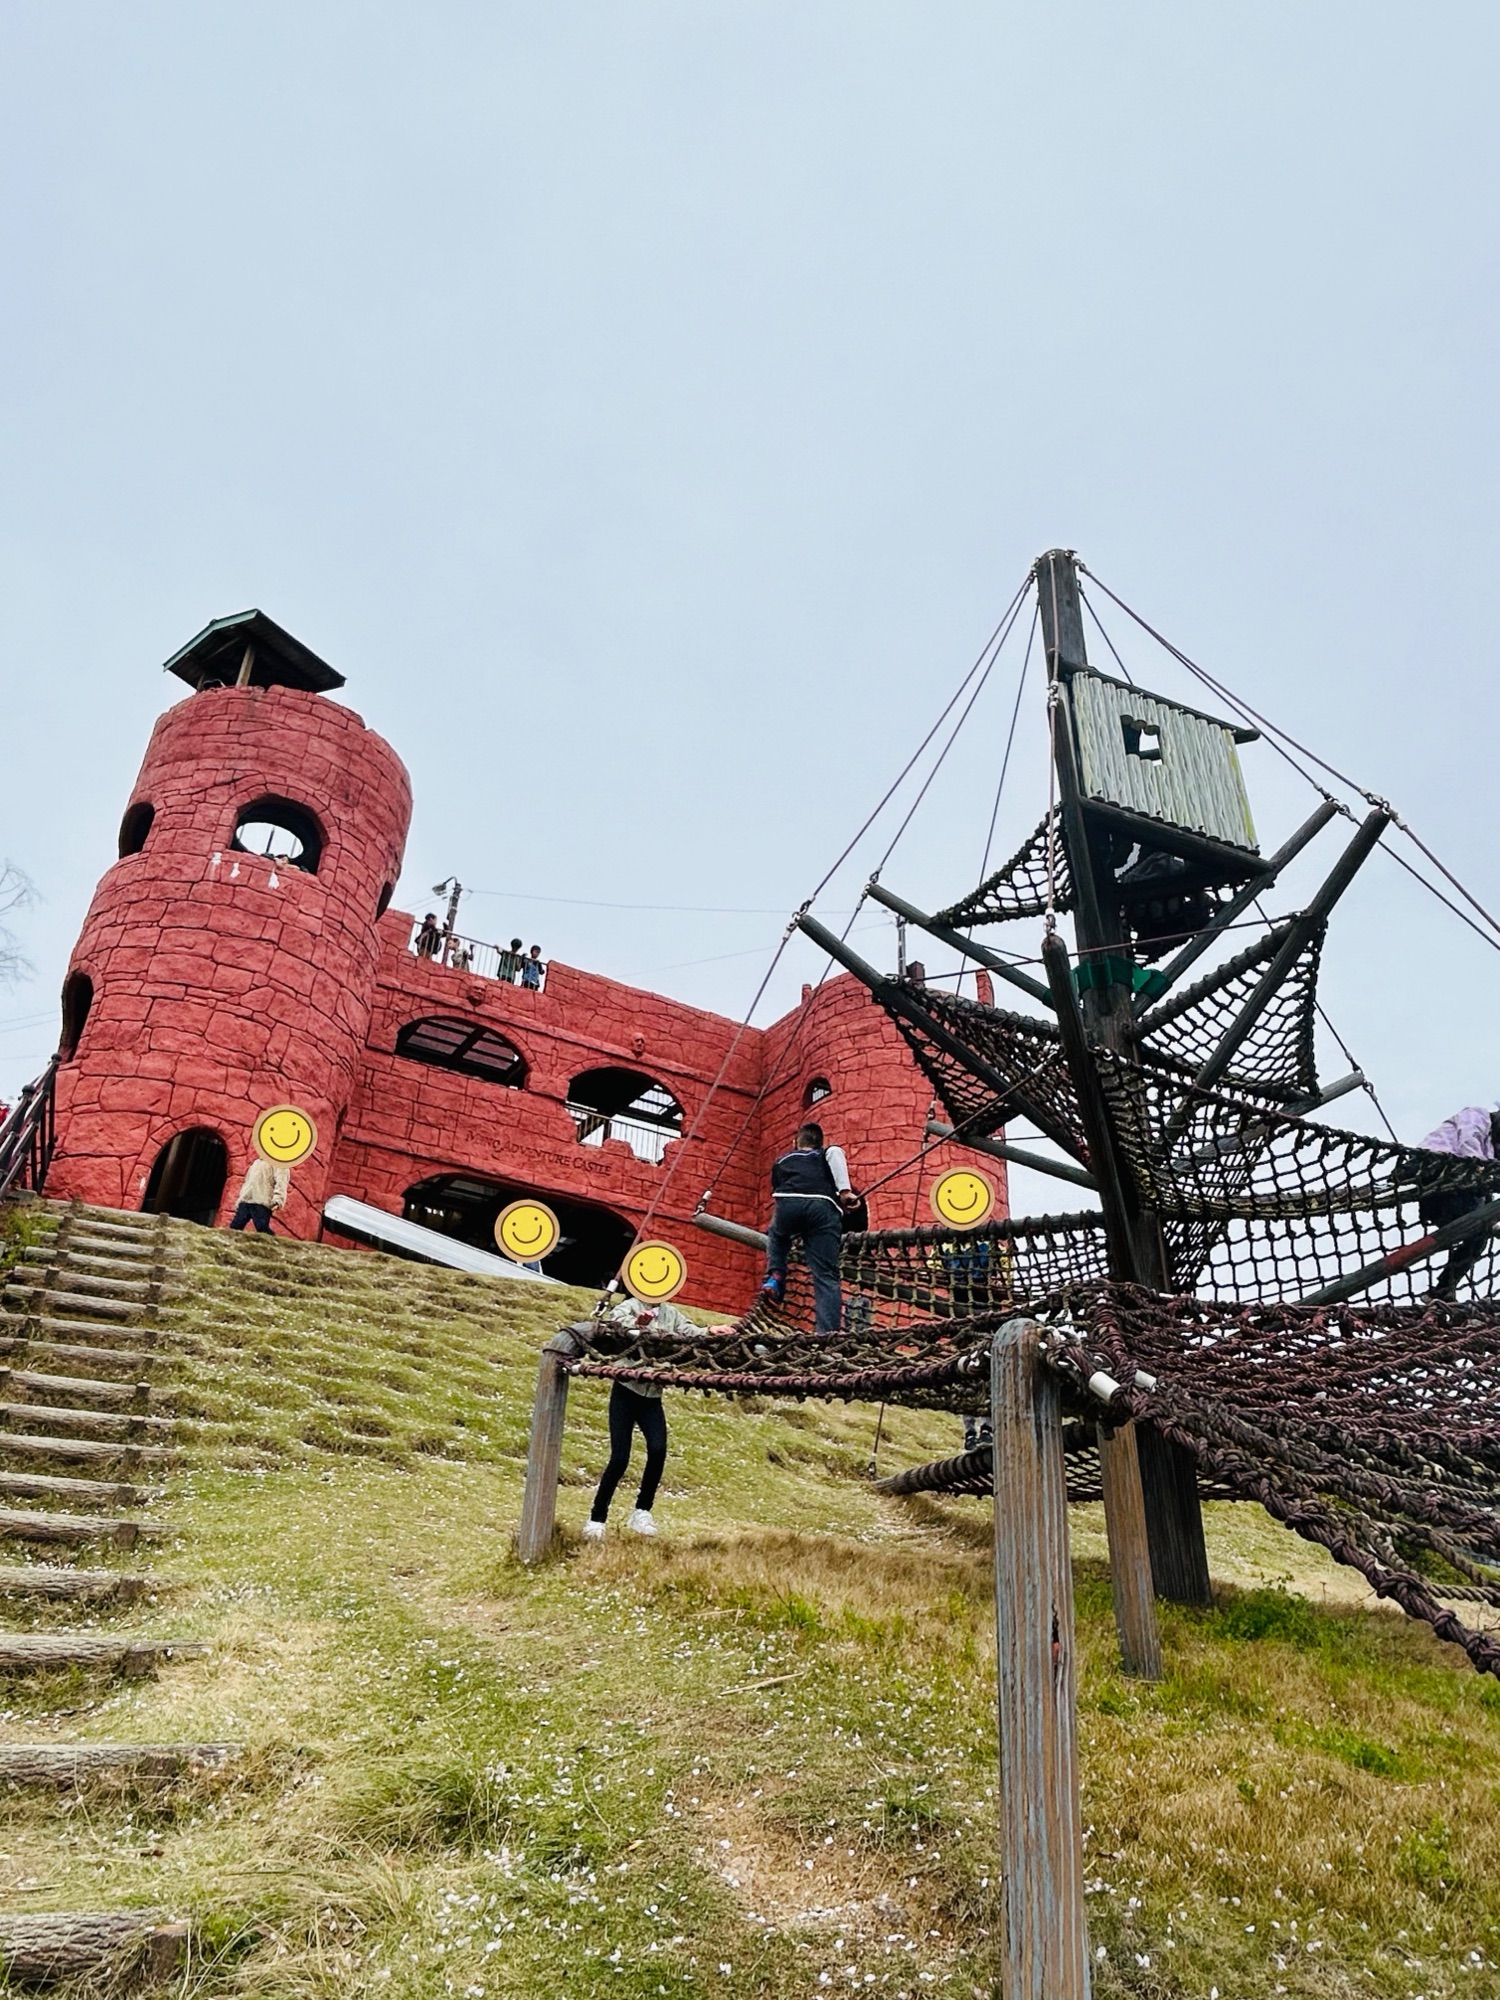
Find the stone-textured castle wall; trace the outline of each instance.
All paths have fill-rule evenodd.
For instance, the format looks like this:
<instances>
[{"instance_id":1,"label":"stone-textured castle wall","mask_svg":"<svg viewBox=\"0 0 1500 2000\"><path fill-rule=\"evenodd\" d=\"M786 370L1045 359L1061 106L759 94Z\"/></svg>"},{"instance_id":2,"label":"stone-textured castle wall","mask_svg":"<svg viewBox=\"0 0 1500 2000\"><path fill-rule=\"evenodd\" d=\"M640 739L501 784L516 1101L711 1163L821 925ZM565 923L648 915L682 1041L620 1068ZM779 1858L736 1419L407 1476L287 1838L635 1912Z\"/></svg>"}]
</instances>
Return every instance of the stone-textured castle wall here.
<instances>
[{"instance_id":1,"label":"stone-textured castle wall","mask_svg":"<svg viewBox=\"0 0 1500 2000\"><path fill-rule=\"evenodd\" d=\"M416 1183L456 1174L594 1206L675 1242L690 1262L686 1302L732 1311L748 1305L761 1271L757 1254L694 1228L691 1214L709 1187L716 1215L764 1229L770 1161L792 1142L817 1080L830 1092L810 1112L848 1152L858 1186L884 1181L870 1200L874 1226L903 1227L928 1219L927 1191L935 1175L963 1153L944 1145L915 1163L931 1093L890 1022L853 978L832 976L772 1028L742 1033L725 1018L555 962L538 992L414 957L409 917L385 908L399 871L411 806L408 776L394 752L353 713L325 697L278 687L209 689L178 704L158 722L131 800L155 810L144 846L111 866L98 887L70 966L93 981L93 1004L76 1050L60 1071L53 1191L127 1208L141 1207L154 1161L175 1133L204 1127L224 1139L230 1161L221 1219L251 1158L250 1134L258 1112L287 1100L312 1113L321 1131L316 1156L296 1169L282 1227L313 1237L326 1196L347 1193L398 1215ZM623 1138L585 1146L566 1108L575 1077L601 1066L635 1070L664 1084L684 1109L684 1132L659 1164L637 1158ZM494 1028L519 1050L528 1071L521 1089L398 1055L397 1034L411 1021L432 1017ZM264 795L287 799L314 815L324 839L316 874L238 852L230 845L238 814Z\"/></svg>"},{"instance_id":2,"label":"stone-textured castle wall","mask_svg":"<svg viewBox=\"0 0 1500 2000\"><path fill-rule=\"evenodd\" d=\"M155 815L142 851L119 859L99 885L69 967L93 980L93 1003L75 1056L59 1079L59 1148L49 1184L57 1193L138 1208L153 1161L174 1133L193 1126L216 1130L229 1146L229 1200L251 1156L250 1133L255 1113L281 1100L297 1101L318 1119L322 1141L316 1158L297 1170L286 1222L299 1236L315 1233L337 1132L361 1070L377 961L377 905L397 877L410 814L410 781L394 751L350 710L320 696L279 687L210 689L178 704L157 723L131 802L149 802ZM233 851L230 843L239 810L265 794L285 797L313 812L325 836L317 875Z\"/></svg>"}]
</instances>

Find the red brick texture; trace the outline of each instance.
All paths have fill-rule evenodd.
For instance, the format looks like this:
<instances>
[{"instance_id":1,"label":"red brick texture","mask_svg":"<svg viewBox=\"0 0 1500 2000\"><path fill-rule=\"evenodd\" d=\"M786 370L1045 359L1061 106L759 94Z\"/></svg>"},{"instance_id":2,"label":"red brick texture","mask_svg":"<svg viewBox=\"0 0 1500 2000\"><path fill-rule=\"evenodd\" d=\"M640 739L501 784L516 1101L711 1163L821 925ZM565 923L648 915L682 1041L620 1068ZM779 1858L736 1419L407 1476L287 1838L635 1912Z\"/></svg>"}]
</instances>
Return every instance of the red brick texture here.
<instances>
[{"instance_id":1,"label":"red brick texture","mask_svg":"<svg viewBox=\"0 0 1500 2000\"><path fill-rule=\"evenodd\" d=\"M728 1019L553 962L542 992L512 986L413 957L410 916L375 911L398 872L410 814L409 780L395 753L351 712L326 698L281 688L209 690L177 705L157 725L132 799L156 808L144 850L118 861L101 880L70 965L93 980L94 1000L77 1052L59 1076L59 1145L49 1189L136 1208L159 1150L178 1131L198 1125L220 1132L231 1156L225 1210L250 1159L253 1119L274 1102L295 1101L319 1121L317 1155L296 1170L284 1224L297 1236L315 1236L324 1198L342 1192L398 1214L408 1188L436 1174L463 1173L601 1205L676 1242L689 1260L688 1302L731 1311L747 1303L759 1274L755 1255L692 1227L692 1211L710 1186L714 1213L764 1228L770 1159L791 1143L814 1078L832 1087L812 1114L848 1153L857 1185L882 1181L870 1200L877 1228L928 1220L927 1189L956 1153L944 1144L915 1164L931 1093L888 1020L852 978L830 978L782 1021L740 1037ZM640 1161L621 1140L584 1148L565 1107L572 1078L602 1064L643 1070L671 1089L697 1136L672 1143L661 1166ZM496 1028L521 1051L529 1072L520 1090L396 1055L399 1028L431 1014ZM316 876L232 851L236 814L264 793L289 798L313 812L326 839ZM705 1110L710 1086L733 1048L723 1083Z\"/></svg>"}]
</instances>

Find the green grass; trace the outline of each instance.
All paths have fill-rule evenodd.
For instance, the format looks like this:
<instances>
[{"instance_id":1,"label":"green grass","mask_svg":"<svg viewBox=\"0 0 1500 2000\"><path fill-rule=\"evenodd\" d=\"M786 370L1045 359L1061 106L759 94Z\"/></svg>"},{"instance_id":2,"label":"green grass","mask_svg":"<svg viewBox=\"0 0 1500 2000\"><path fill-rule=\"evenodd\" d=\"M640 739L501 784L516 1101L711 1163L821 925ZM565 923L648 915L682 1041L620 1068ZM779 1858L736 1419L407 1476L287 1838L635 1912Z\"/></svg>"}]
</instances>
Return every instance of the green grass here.
<instances>
[{"instance_id":1,"label":"green grass","mask_svg":"<svg viewBox=\"0 0 1500 2000\"><path fill-rule=\"evenodd\" d=\"M212 1655L136 1684L67 1679L8 1692L5 1736L244 1740L251 1756L231 1782L188 1784L162 1800L97 1793L68 1805L16 1796L0 1805L0 1893L11 1906L66 1908L150 1902L198 1923L185 1992L266 1996L650 1996L971 1995L992 1990L997 1951L993 1630L985 1510L979 1502L886 1502L864 1480L876 1419L869 1407L668 1398L673 1437L658 1542L577 1539L604 1447L604 1388L576 1383L568 1415L560 1553L532 1572L510 1557L538 1346L583 1298L183 1228L192 1288L180 1305L181 1394L197 1415L200 1460L156 1509L178 1533L157 1561L177 1586L112 1623L209 1641ZM1209 1508L1215 1573L1237 1580L1209 1613L1165 1612L1166 1680L1146 1688L1117 1673L1098 1509L1075 1509L1085 1820L1097 1993L1137 2000L1476 1996L1500 1993L1500 1692L1422 1630L1357 1604L1343 1573L1246 1506ZM888 1411L883 1466L952 1449L951 1419Z\"/></svg>"}]
</instances>

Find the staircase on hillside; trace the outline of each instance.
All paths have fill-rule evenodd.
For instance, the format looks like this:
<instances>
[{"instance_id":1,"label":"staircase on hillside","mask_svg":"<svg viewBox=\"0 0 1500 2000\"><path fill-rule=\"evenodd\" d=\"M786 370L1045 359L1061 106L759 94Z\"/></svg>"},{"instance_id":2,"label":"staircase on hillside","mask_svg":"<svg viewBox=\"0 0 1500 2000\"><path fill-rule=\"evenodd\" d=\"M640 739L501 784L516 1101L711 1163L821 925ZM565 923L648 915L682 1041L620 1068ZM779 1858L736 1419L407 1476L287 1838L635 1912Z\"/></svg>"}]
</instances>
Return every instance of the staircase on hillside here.
<instances>
[{"instance_id":1,"label":"staircase on hillside","mask_svg":"<svg viewBox=\"0 0 1500 2000\"><path fill-rule=\"evenodd\" d=\"M107 1614L132 1604L157 1580L142 1562L166 1530L139 1510L157 1496L146 1482L164 1476L180 1459L159 1313L177 1275L167 1219L96 1207L38 1201L28 1205L38 1237L6 1275L0 1297L0 1539L18 1559L0 1565L0 1601L30 1606L32 1629L0 1632L0 1679L65 1667L138 1675L204 1648L110 1629ZM126 1965L147 1977L171 1973L185 1945L186 1926L163 1921L155 1909L0 1916L0 1967L12 1984L43 1984ZM0 1743L0 1785L64 1789L104 1777L135 1784L168 1781L227 1762L234 1745L80 1744ZM128 1569L101 1564L107 1551L130 1551ZM85 1630L67 1620L80 1607L98 1615Z\"/></svg>"}]
</instances>

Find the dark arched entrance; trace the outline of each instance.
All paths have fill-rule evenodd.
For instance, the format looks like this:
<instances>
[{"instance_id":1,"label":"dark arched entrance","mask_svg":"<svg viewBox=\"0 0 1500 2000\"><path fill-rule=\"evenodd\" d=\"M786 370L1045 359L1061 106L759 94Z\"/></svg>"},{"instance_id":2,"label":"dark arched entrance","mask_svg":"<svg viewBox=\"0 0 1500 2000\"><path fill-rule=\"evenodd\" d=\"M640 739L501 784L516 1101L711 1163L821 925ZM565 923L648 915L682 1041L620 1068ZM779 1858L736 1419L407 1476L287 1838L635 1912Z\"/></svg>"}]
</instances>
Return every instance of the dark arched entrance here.
<instances>
[{"instance_id":1,"label":"dark arched entrance","mask_svg":"<svg viewBox=\"0 0 1500 2000\"><path fill-rule=\"evenodd\" d=\"M499 1255L493 1227L500 1210L513 1201L528 1196L543 1200L556 1212L562 1231L560 1246L542 1265L546 1275L583 1287L601 1286L617 1273L633 1239L633 1226L620 1215L600 1205L559 1196L522 1184L459 1173L431 1177L406 1190L402 1211L404 1218Z\"/></svg>"},{"instance_id":2,"label":"dark arched entrance","mask_svg":"<svg viewBox=\"0 0 1500 2000\"><path fill-rule=\"evenodd\" d=\"M157 1155L142 1203L142 1212L166 1214L206 1226L215 1225L228 1172L228 1157L225 1143L217 1133L205 1128L193 1128L176 1134Z\"/></svg>"}]
</instances>

